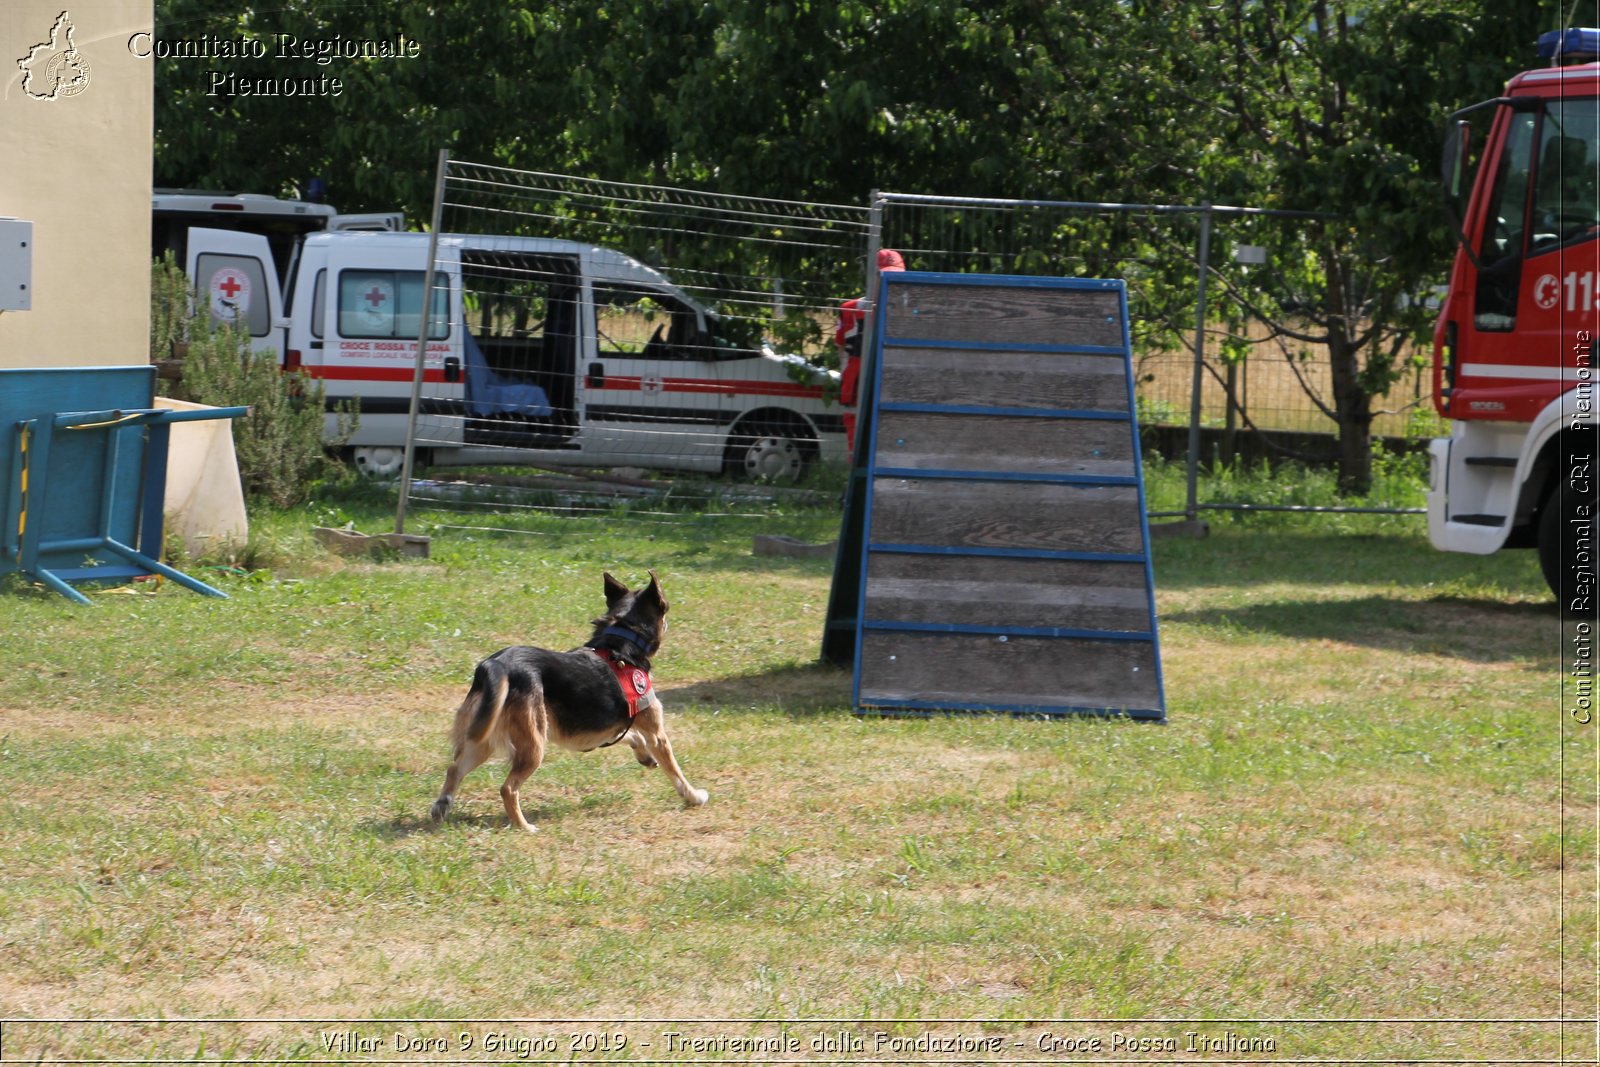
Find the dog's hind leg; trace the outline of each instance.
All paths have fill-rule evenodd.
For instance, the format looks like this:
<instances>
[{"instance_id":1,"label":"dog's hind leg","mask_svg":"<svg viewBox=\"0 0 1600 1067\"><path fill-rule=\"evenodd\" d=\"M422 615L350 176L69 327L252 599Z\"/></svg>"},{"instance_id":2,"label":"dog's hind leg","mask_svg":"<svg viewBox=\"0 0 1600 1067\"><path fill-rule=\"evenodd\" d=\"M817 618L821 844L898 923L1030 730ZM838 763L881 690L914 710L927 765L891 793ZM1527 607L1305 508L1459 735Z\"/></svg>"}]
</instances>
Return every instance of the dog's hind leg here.
<instances>
[{"instance_id":1,"label":"dog's hind leg","mask_svg":"<svg viewBox=\"0 0 1600 1067\"><path fill-rule=\"evenodd\" d=\"M513 826L532 833L537 829L525 818L520 805L520 787L542 762L545 744L542 694L536 689L530 693L516 692L509 697L504 707L506 736L511 748L511 764L509 773L500 791L507 815Z\"/></svg>"},{"instance_id":2,"label":"dog's hind leg","mask_svg":"<svg viewBox=\"0 0 1600 1067\"><path fill-rule=\"evenodd\" d=\"M452 730L453 754L440 794L430 809L430 817L435 821L442 820L453 805L455 796L463 779L492 755L494 750L493 731L495 720L505 699L507 683L503 673L486 661L475 674L474 683L457 711Z\"/></svg>"},{"instance_id":3,"label":"dog's hind leg","mask_svg":"<svg viewBox=\"0 0 1600 1067\"><path fill-rule=\"evenodd\" d=\"M463 779L492 755L492 748L487 739L478 742L465 737L457 746L439 796L431 807L430 816L434 821L442 820L453 805L455 795Z\"/></svg>"},{"instance_id":4,"label":"dog's hind leg","mask_svg":"<svg viewBox=\"0 0 1600 1067\"><path fill-rule=\"evenodd\" d=\"M664 727L664 709L658 698L651 693L648 704L642 702L630 738L635 735L639 736L644 751L654 763L661 766L686 804L691 807L705 804L710 796L705 790L694 788L687 780L676 761ZM636 755L640 751L636 745Z\"/></svg>"}]
</instances>

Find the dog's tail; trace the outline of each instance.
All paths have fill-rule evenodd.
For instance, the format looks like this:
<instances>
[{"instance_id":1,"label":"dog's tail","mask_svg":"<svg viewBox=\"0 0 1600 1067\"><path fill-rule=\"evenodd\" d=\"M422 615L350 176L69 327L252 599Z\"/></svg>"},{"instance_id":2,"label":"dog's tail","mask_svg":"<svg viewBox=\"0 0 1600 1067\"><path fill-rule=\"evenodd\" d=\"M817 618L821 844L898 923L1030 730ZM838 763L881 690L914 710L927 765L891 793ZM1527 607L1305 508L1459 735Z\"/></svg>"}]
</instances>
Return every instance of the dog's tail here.
<instances>
[{"instance_id":1,"label":"dog's tail","mask_svg":"<svg viewBox=\"0 0 1600 1067\"><path fill-rule=\"evenodd\" d=\"M481 743L489 734L505 702L509 684L509 677L505 668L491 657L479 663L475 671L473 681L464 702L464 710L471 707L471 716L466 722L465 737L475 743Z\"/></svg>"}]
</instances>

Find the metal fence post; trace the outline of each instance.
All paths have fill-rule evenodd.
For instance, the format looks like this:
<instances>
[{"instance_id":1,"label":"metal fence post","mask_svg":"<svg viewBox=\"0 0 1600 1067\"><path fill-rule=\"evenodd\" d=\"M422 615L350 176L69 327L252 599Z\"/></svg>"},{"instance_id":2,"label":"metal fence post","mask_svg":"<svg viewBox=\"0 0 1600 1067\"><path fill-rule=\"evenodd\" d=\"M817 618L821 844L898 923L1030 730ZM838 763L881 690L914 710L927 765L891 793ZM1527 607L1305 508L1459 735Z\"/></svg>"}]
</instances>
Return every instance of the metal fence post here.
<instances>
[{"instance_id":1,"label":"metal fence post","mask_svg":"<svg viewBox=\"0 0 1600 1067\"><path fill-rule=\"evenodd\" d=\"M1192 389L1188 438L1187 476L1185 514L1187 520L1196 520L1198 512L1197 484L1201 445L1201 401L1205 348L1206 304L1211 233L1213 213L1211 201L1207 200L1202 205L1199 243L1196 323L1193 351Z\"/></svg>"},{"instance_id":2,"label":"metal fence post","mask_svg":"<svg viewBox=\"0 0 1600 1067\"><path fill-rule=\"evenodd\" d=\"M883 246L883 222L885 200L875 188L870 194L866 264L866 286L859 306L864 316L860 328L860 368L856 410L857 429L852 458L852 467L865 467L866 455L863 443L867 436L865 424L870 417L870 403L876 355L871 341L875 336L879 281L878 255Z\"/></svg>"},{"instance_id":3,"label":"metal fence post","mask_svg":"<svg viewBox=\"0 0 1600 1067\"><path fill-rule=\"evenodd\" d=\"M874 393L873 345L878 280L877 254L882 245L882 232L885 198L873 189L869 202L865 291L858 306L864 312L860 340L860 368L856 404L856 430L844 500L821 651L822 660L838 666L850 666L855 661L855 634L861 606L859 599L862 568L864 564L868 450Z\"/></svg>"},{"instance_id":4,"label":"metal fence post","mask_svg":"<svg viewBox=\"0 0 1600 1067\"><path fill-rule=\"evenodd\" d=\"M448 149L441 149L438 154L436 184L419 318L420 322L409 407L400 485L395 522L395 534L403 534L414 462L415 442L428 339L432 323L432 298L436 272L435 267L442 216L444 188L449 156ZM447 296L447 322L449 312Z\"/></svg>"}]
</instances>

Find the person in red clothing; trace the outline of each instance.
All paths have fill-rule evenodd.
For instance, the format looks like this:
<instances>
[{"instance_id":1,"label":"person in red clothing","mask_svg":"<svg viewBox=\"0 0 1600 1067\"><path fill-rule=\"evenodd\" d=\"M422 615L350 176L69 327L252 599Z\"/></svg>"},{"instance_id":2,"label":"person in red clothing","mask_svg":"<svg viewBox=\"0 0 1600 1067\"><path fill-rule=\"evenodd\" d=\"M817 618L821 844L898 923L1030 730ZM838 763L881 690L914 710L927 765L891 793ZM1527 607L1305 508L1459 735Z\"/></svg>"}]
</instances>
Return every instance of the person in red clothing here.
<instances>
[{"instance_id":1,"label":"person in red clothing","mask_svg":"<svg viewBox=\"0 0 1600 1067\"><path fill-rule=\"evenodd\" d=\"M839 321L835 334L835 342L840 351L841 367L840 404L853 410L858 403L865 314L860 305L866 297L845 301L841 306ZM899 252L891 249L882 249L877 253L878 272L905 270L904 260ZM847 439L847 446L853 453L857 414L852 410L843 415Z\"/></svg>"}]
</instances>

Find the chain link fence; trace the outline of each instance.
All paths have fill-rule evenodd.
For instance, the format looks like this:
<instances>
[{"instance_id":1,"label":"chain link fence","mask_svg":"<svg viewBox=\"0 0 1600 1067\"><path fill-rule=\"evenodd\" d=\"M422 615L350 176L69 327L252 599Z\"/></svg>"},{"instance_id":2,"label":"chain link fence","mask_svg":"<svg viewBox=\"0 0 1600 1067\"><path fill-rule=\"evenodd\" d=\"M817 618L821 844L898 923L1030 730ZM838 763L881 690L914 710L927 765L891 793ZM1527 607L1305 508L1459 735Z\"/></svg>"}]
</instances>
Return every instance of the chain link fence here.
<instances>
[{"instance_id":1,"label":"chain link fence","mask_svg":"<svg viewBox=\"0 0 1600 1067\"><path fill-rule=\"evenodd\" d=\"M494 375L537 377L558 412L496 436L472 410L461 410L461 436L473 437L482 462L566 468L585 458L572 447L595 403L590 355L536 366L525 353L561 319L562 285L573 285L568 331L594 330L599 353L636 358L673 339L682 374L634 371L641 400L678 390L711 390L712 365L733 349L785 354L828 369L838 366L832 338L840 303L872 291L878 249L896 248L912 271L1121 278L1128 282L1140 417L1148 447L1188 463L1187 515L1193 516L1201 462L1262 457L1323 461L1333 453L1335 431L1328 354L1303 327L1295 300L1313 301L1304 254L1303 231L1324 221L1313 214L1205 204L1184 206L975 199L876 192L868 206L817 204L534 172L441 158L435 232L475 237L469 263L458 261L463 323ZM742 473L729 459L737 439L728 411L687 420L635 403L633 433L656 457L644 467ZM545 256L528 254L527 238L620 252L709 317L715 336L674 325L684 312L661 292L593 278L575 280ZM1403 439L1438 433L1422 351L1406 351L1399 378L1380 403L1374 434ZM489 507L506 491L440 489L432 483L418 489L424 498ZM447 411L449 396L422 382L419 407ZM411 443L419 449L436 442L441 419L433 418ZM1277 318L1260 315L1253 296L1271 289ZM817 395L837 413L829 388ZM834 414L812 422L832 429ZM778 434L777 423L755 432Z\"/></svg>"},{"instance_id":2,"label":"chain link fence","mask_svg":"<svg viewBox=\"0 0 1600 1067\"><path fill-rule=\"evenodd\" d=\"M519 170L440 157L428 285L452 306L449 344L461 351L459 380L420 362L399 526L409 499L460 512L529 509L601 514L619 508L660 519L682 511L745 512L758 502L795 496L756 483L788 480L814 464L845 458L844 414L838 403L832 333L840 302L859 295L868 231L868 208L759 198ZM412 485L412 455L434 460L433 478ZM714 493L679 486L725 474ZM505 467L546 468L544 475L512 476Z\"/></svg>"},{"instance_id":3,"label":"chain link fence","mask_svg":"<svg viewBox=\"0 0 1600 1067\"><path fill-rule=\"evenodd\" d=\"M1329 351L1317 338L1321 295L1306 238L1312 229L1331 220L1314 213L1218 205L1170 205L983 199L885 193L874 196L872 244L901 252L909 269L1003 274L1124 278L1128 285L1139 414L1147 448L1186 462L1188 490L1184 515L1196 517L1199 471L1204 463L1286 459L1325 464L1337 453L1337 428ZM1372 433L1399 448L1443 430L1433 411L1426 351L1414 345L1401 346L1398 378L1376 402ZM1421 509L1352 507L1318 509L1412 513ZM1218 502L1205 506L1249 510L1250 504Z\"/></svg>"},{"instance_id":4,"label":"chain link fence","mask_svg":"<svg viewBox=\"0 0 1600 1067\"><path fill-rule=\"evenodd\" d=\"M1298 340L1261 318L1242 299L1266 287L1292 294L1295 288L1282 263L1272 262L1271 249L1296 247L1295 232L1320 218L1311 213L1215 205L1166 206L1138 204L987 200L890 193L880 195L881 223L874 240L903 252L909 269L1030 275L1124 278L1128 284L1139 376L1141 415L1147 424L1186 427L1195 408L1192 385L1197 329L1204 371L1198 409L1202 426L1294 434L1336 432L1327 351L1316 343ZM1405 437L1427 413L1426 352L1407 349L1403 376L1380 402L1375 433ZM1204 243L1210 272L1203 294L1198 266ZM1284 307L1281 325L1292 330L1298 323L1294 307ZM1199 299L1208 301L1203 322L1197 322L1196 309Z\"/></svg>"}]
</instances>

